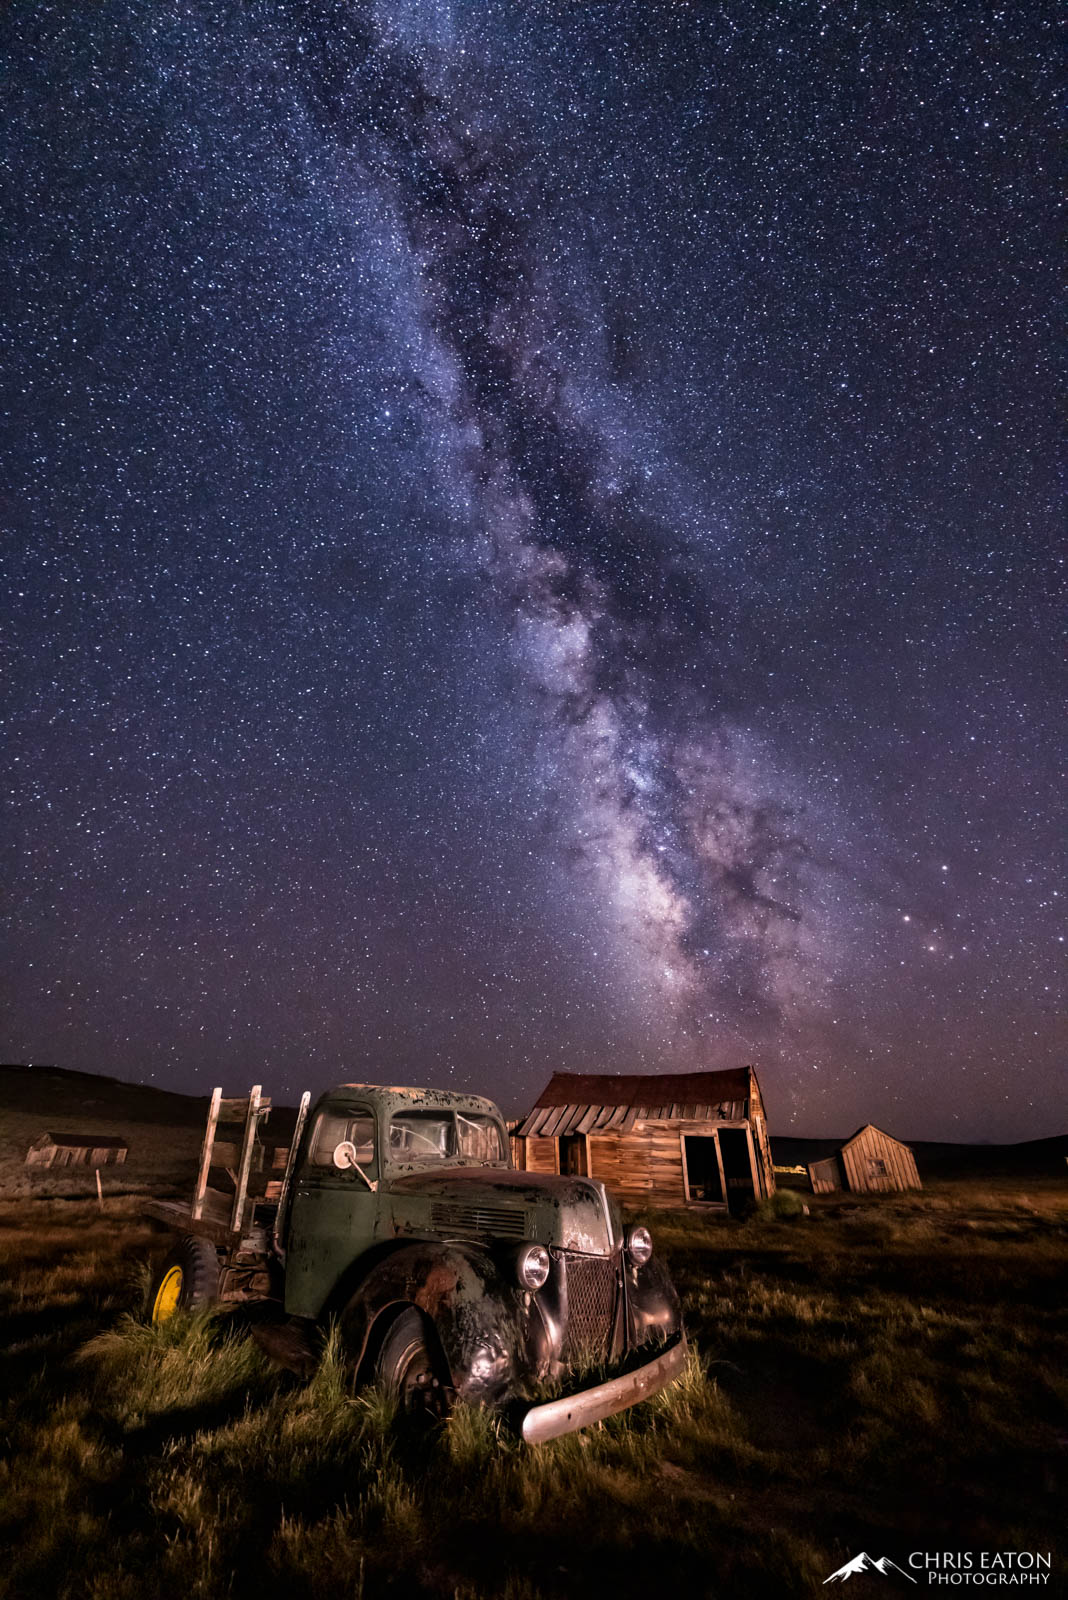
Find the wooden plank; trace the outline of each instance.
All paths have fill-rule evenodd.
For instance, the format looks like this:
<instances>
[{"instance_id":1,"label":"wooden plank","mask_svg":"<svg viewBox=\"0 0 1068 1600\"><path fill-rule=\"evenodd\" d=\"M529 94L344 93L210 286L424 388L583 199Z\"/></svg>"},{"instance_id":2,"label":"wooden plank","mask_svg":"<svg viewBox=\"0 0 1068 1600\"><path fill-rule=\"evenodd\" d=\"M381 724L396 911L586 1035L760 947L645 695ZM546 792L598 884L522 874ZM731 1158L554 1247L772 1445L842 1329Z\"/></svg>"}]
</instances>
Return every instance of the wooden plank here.
<instances>
[{"instance_id":1,"label":"wooden plank","mask_svg":"<svg viewBox=\"0 0 1068 1600\"><path fill-rule=\"evenodd\" d=\"M248 1097L241 1097L221 1098L220 1103L218 1120L222 1122L245 1122L248 1106ZM271 1099L265 1096L260 1098L259 1105L261 1110L266 1111L270 1109Z\"/></svg>"},{"instance_id":2,"label":"wooden plank","mask_svg":"<svg viewBox=\"0 0 1068 1600\"><path fill-rule=\"evenodd\" d=\"M727 1203L728 1193L728 1189L718 1130L714 1136L721 1189L725 1205Z\"/></svg>"},{"instance_id":3,"label":"wooden plank","mask_svg":"<svg viewBox=\"0 0 1068 1600\"><path fill-rule=\"evenodd\" d=\"M570 1135L575 1131L575 1124L580 1120L583 1109L581 1105L576 1103L565 1106L564 1115L555 1131L557 1136Z\"/></svg>"},{"instance_id":4,"label":"wooden plank","mask_svg":"<svg viewBox=\"0 0 1068 1600\"><path fill-rule=\"evenodd\" d=\"M590 1105L583 1108L581 1116L575 1128L576 1134L587 1135L594 1126L600 1106Z\"/></svg>"},{"instance_id":5,"label":"wooden plank","mask_svg":"<svg viewBox=\"0 0 1068 1600\"><path fill-rule=\"evenodd\" d=\"M755 1199L765 1198L759 1170L751 1127L747 1125L745 1130L746 1134L749 1156L751 1180L753 1189Z\"/></svg>"},{"instance_id":6,"label":"wooden plank","mask_svg":"<svg viewBox=\"0 0 1068 1600\"><path fill-rule=\"evenodd\" d=\"M202 1146L200 1165L192 1203L191 1216L194 1221L202 1215L204 1198L211 1163L214 1140L221 1100L221 1087L216 1087L212 1094Z\"/></svg>"},{"instance_id":7,"label":"wooden plank","mask_svg":"<svg viewBox=\"0 0 1068 1600\"><path fill-rule=\"evenodd\" d=\"M557 1133L566 1133L566 1125L569 1113L580 1108L576 1106L556 1106L555 1112L542 1129L546 1139L555 1139Z\"/></svg>"},{"instance_id":8,"label":"wooden plank","mask_svg":"<svg viewBox=\"0 0 1068 1600\"><path fill-rule=\"evenodd\" d=\"M211 1164L213 1168L232 1169L237 1169L240 1164L243 1147L243 1141L227 1140L216 1138L213 1148ZM261 1151L257 1147L254 1151L254 1167L257 1167L263 1163L255 1161L256 1156L261 1156Z\"/></svg>"},{"instance_id":9,"label":"wooden plank","mask_svg":"<svg viewBox=\"0 0 1068 1600\"><path fill-rule=\"evenodd\" d=\"M261 1085L255 1085L251 1090L248 1099L244 1135L242 1145L241 1160L236 1179L234 1202L230 1229L236 1233L241 1231L253 1149L259 1121Z\"/></svg>"},{"instance_id":10,"label":"wooden plank","mask_svg":"<svg viewBox=\"0 0 1068 1600\"><path fill-rule=\"evenodd\" d=\"M557 1170L556 1141L535 1136L528 1136L526 1146L526 1170L534 1172L552 1173Z\"/></svg>"},{"instance_id":11,"label":"wooden plank","mask_svg":"<svg viewBox=\"0 0 1068 1600\"><path fill-rule=\"evenodd\" d=\"M685 1145L686 1135L680 1132L679 1139L682 1168L683 1186L683 1194L685 1202L689 1202L690 1196L688 1170Z\"/></svg>"}]
</instances>

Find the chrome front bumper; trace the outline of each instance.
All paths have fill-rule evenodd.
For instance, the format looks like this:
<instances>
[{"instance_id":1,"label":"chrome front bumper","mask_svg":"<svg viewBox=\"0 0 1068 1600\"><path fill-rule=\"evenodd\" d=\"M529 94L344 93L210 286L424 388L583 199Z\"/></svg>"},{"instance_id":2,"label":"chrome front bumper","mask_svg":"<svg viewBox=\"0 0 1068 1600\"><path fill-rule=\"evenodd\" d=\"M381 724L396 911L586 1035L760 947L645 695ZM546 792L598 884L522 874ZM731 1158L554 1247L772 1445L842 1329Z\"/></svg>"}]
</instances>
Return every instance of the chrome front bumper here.
<instances>
[{"instance_id":1,"label":"chrome front bumper","mask_svg":"<svg viewBox=\"0 0 1068 1600\"><path fill-rule=\"evenodd\" d=\"M658 1393L677 1377L685 1364L687 1353L686 1339L683 1333L678 1342L645 1366L584 1391L533 1407L525 1414L521 1431L525 1443L536 1444L572 1432L623 1410Z\"/></svg>"}]
</instances>

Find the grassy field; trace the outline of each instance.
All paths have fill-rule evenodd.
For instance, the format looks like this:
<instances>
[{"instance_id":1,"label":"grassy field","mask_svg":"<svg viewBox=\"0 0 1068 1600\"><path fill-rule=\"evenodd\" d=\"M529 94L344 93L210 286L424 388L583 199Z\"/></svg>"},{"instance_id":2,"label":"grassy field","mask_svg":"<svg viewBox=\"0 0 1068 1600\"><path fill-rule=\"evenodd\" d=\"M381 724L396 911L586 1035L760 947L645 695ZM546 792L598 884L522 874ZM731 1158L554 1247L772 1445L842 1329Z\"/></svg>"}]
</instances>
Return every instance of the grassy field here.
<instances>
[{"instance_id":1,"label":"grassy field","mask_svg":"<svg viewBox=\"0 0 1068 1600\"><path fill-rule=\"evenodd\" d=\"M278 1370L239 1326L225 1319L177 1322L157 1333L139 1322L147 1256L160 1245L126 1196L101 1216L94 1201L0 1203L0 1313L4 1354L0 1419L0 1536L12 1549L0 1568L0 1594L12 1599L273 1596L581 1597L814 1595L830 1571L861 1549L902 1561L910 1550L1052 1549L1064 1581L1062 1525L1068 1440L1068 1343L1062 1299L1068 1244L1068 1192L1053 1179L1029 1186L956 1184L881 1201L831 1200L799 1222L700 1220L686 1214L651 1218L683 1294L696 1353L685 1381L656 1401L598 1427L530 1452L481 1414L460 1413L429 1439L396 1426L378 1396L350 1396L330 1352L310 1382ZM887 1579L857 1578L849 1594L887 1593Z\"/></svg>"}]
</instances>

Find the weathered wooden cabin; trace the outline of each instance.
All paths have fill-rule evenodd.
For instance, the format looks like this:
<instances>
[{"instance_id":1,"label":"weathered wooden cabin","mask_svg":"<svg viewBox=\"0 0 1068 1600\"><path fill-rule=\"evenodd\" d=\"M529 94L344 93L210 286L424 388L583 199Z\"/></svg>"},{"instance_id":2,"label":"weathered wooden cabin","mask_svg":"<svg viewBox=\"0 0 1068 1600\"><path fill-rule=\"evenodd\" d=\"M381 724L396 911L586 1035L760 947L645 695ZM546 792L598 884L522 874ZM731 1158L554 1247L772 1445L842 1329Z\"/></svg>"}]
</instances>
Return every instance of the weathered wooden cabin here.
<instances>
[{"instance_id":1,"label":"weathered wooden cabin","mask_svg":"<svg viewBox=\"0 0 1068 1600\"><path fill-rule=\"evenodd\" d=\"M31 1144L25 1158L25 1164L53 1167L84 1165L91 1167L125 1163L128 1152L128 1143L119 1137L94 1134L79 1134L43 1132Z\"/></svg>"},{"instance_id":2,"label":"weathered wooden cabin","mask_svg":"<svg viewBox=\"0 0 1068 1600\"><path fill-rule=\"evenodd\" d=\"M529 1114L516 1125L512 1137L515 1166L532 1171L572 1173L600 1178L619 1199L631 1206L693 1206L740 1209L748 1202L774 1193L775 1183L764 1109L754 1068L748 1067L723 1071L649 1076L555 1074Z\"/></svg>"},{"instance_id":3,"label":"weathered wooden cabin","mask_svg":"<svg viewBox=\"0 0 1068 1600\"><path fill-rule=\"evenodd\" d=\"M922 1188L913 1152L909 1146L869 1123L859 1129L832 1156L807 1164L813 1193L825 1193L841 1190L853 1192L886 1192Z\"/></svg>"}]
</instances>

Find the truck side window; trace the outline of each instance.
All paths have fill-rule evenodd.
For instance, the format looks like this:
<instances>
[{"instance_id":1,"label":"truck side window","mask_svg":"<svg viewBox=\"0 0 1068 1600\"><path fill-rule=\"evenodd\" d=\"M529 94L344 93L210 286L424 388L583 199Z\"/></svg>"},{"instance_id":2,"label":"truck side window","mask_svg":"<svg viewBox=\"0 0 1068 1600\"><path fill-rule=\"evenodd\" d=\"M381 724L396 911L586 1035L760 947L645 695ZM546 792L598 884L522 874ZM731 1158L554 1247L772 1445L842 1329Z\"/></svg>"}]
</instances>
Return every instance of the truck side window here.
<instances>
[{"instance_id":1,"label":"truck side window","mask_svg":"<svg viewBox=\"0 0 1068 1600\"><path fill-rule=\"evenodd\" d=\"M373 1116L368 1113L328 1109L319 1113L308 1148L308 1164L313 1167L333 1169L333 1153L338 1144L349 1140L356 1146L356 1161L366 1170L375 1160L375 1129Z\"/></svg>"}]
</instances>

